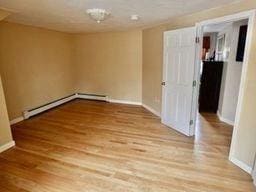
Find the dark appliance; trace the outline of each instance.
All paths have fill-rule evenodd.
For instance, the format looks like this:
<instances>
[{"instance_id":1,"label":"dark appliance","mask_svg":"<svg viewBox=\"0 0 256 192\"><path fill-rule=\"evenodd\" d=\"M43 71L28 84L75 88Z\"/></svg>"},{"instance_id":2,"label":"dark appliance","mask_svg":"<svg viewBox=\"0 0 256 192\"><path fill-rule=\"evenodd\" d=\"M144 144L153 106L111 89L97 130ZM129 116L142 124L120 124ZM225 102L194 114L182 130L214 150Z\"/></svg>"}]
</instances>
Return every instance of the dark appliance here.
<instances>
[{"instance_id":1,"label":"dark appliance","mask_svg":"<svg viewBox=\"0 0 256 192\"><path fill-rule=\"evenodd\" d=\"M203 61L203 68L201 76L201 82L199 96L199 112L211 112L216 113L218 109L218 105L220 93L221 84L222 78L223 66L223 62L221 61Z\"/></svg>"}]
</instances>

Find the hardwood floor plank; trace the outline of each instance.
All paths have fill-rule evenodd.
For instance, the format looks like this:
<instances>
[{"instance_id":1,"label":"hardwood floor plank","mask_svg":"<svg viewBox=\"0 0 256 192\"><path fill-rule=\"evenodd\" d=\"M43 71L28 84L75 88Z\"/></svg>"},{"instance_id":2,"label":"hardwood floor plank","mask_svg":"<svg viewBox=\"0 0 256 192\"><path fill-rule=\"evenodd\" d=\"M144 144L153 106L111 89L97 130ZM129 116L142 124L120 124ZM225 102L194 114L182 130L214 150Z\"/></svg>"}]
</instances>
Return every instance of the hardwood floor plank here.
<instances>
[{"instance_id":1,"label":"hardwood floor plank","mask_svg":"<svg viewBox=\"0 0 256 192\"><path fill-rule=\"evenodd\" d=\"M228 161L228 156L232 133L232 127L219 121L216 115L210 114L203 114L198 116L196 132L195 137L189 138L161 124L160 119L149 112L143 107L82 100L76 100L12 126L13 135L16 142L16 147L0 154L0 191L26 192L49 191L53 192L68 191L76 192L85 191L93 192L104 191L151 192L182 192L186 191L193 192L250 192L254 190L251 177L246 173Z\"/></svg>"}]
</instances>

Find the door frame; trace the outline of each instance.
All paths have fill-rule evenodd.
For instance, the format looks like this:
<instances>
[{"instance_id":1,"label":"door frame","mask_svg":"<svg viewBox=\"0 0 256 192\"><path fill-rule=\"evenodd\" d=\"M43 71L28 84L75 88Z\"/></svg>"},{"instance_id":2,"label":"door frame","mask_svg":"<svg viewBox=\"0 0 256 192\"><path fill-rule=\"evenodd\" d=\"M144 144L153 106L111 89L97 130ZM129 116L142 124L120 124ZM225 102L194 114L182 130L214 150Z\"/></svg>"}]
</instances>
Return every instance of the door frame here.
<instances>
[{"instance_id":1,"label":"door frame","mask_svg":"<svg viewBox=\"0 0 256 192\"><path fill-rule=\"evenodd\" d=\"M197 35L200 41L196 46L196 50L195 77L194 79L197 83L193 95L192 114L195 121L196 119L198 108L199 87L200 77L200 67L202 47L203 33L203 27L210 24L217 24L225 22L232 22L241 20L248 19L248 26L246 43L245 47L244 60L242 68L241 79L239 90L238 100L233 131L231 145L229 155L229 160L250 174L252 173L252 168L241 162L234 157L235 149L235 145L237 141L238 124L239 124L241 116L242 104L244 98L246 79L246 75L248 70L249 58L251 51L252 40L253 34L253 28L255 23L256 11L255 9L246 11L235 14L225 16L213 19L211 19L196 23ZM195 126L193 126L193 134L195 131Z\"/></svg>"}]
</instances>

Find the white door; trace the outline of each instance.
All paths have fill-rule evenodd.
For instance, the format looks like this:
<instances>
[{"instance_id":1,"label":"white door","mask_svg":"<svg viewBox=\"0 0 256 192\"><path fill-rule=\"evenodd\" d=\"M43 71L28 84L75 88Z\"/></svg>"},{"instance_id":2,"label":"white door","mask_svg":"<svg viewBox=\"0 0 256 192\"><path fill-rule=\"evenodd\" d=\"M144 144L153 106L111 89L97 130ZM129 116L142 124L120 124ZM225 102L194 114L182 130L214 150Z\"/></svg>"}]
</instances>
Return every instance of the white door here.
<instances>
[{"instance_id":1,"label":"white door","mask_svg":"<svg viewBox=\"0 0 256 192\"><path fill-rule=\"evenodd\" d=\"M170 31L164 32L164 55L163 78L163 88L162 111L162 123L188 136L194 135L193 127L194 119L192 111L193 89L193 85L195 65L196 33L196 27L191 27Z\"/></svg>"}]
</instances>

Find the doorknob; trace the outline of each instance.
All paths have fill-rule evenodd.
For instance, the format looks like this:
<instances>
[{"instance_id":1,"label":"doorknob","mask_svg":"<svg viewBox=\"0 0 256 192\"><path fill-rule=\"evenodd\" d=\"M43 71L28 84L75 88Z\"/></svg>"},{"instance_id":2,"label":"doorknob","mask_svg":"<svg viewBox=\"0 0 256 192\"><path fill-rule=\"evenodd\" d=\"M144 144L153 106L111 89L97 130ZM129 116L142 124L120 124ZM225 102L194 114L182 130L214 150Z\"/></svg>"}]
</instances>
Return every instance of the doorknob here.
<instances>
[{"instance_id":1,"label":"doorknob","mask_svg":"<svg viewBox=\"0 0 256 192\"><path fill-rule=\"evenodd\" d=\"M161 84L162 86L166 86L164 85L167 83L163 82Z\"/></svg>"}]
</instances>

